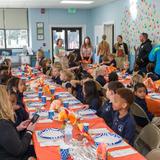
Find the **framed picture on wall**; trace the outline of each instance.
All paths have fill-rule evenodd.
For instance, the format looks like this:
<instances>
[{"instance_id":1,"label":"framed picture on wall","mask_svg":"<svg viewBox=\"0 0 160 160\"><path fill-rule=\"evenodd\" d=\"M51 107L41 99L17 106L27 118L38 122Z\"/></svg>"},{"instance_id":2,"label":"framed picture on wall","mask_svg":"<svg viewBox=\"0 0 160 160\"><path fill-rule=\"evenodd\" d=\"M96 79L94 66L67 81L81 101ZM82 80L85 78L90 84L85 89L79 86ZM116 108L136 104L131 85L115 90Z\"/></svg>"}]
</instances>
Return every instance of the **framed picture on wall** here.
<instances>
[{"instance_id":1,"label":"framed picture on wall","mask_svg":"<svg viewBox=\"0 0 160 160\"><path fill-rule=\"evenodd\" d=\"M44 23L42 22L38 22L36 23L37 35L37 40L44 40Z\"/></svg>"}]
</instances>

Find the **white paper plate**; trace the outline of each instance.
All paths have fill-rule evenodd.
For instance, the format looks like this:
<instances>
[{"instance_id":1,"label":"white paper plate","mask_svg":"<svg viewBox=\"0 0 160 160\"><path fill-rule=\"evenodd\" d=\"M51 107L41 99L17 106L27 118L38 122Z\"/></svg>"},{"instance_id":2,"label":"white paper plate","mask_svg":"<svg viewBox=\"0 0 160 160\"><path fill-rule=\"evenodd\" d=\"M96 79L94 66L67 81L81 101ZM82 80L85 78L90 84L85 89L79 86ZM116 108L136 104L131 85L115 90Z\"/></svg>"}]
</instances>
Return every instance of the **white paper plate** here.
<instances>
[{"instance_id":1,"label":"white paper plate","mask_svg":"<svg viewBox=\"0 0 160 160\"><path fill-rule=\"evenodd\" d=\"M45 105L45 103L39 102L31 102L27 103L27 106L30 107L41 107Z\"/></svg>"},{"instance_id":2,"label":"white paper plate","mask_svg":"<svg viewBox=\"0 0 160 160\"><path fill-rule=\"evenodd\" d=\"M72 105L81 103L79 100L75 99L68 99L70 100L66 100L62 101L65 103L69 103L69 105Z\"/></svg>"},{"instance_id":3,"label":"white paper plate","mask_svg":"<svg viewBox=\"0 0 160 160\"><path fill-rule=\"evenodd\" d=\"M100 143L104 143L110 146L118 144L122 142L122 138L118 135L114 133L101 133L103 134L94 137L94 140L97 147Z\"/></svg>"},{"instance_id":4,"label":"white paper plate","mask_svg":"<svg viewBox=\"0 0 160 160\"><path fill-rule=\"evenodd\" d=\"M24 95L26 99L27 98L37 98L38 96L38 94L34 93L29 93L31 94L26 94Z\"/></svg>"},{"instance_id":5,"label":"white paper plate","mask_svg":"<svg viewBox=\"0 0 160 160\"><path fill-rule=\"evenodd\" d=\"M86 109L88 110L82 110L78 112L80 116L84 116L97 114L96 113L96 111L91 109Z\"/></svg>"},{"instance_id":6,"label":"white paper plate","mask_svg":"<svg viewBox=\"0 0 160 160\"><path fill-rule=\"evenodd\" d=\"M89 134L94 135L103 134L104 133L108 133L109 131L105 128L98 128L96 129L89 129Z\"/></svg>"},{"instance_id":7,"label":"white paper plate","mask_svg":"<svg viewBox=\"0 0 160 160\"><path fill-rule=\"evenodd\" d=\"M40 138L49 139L54 139L52 140L60 139L64 137L64 135L62 131L63 130L51 128L49 128L38 132L38 136L42 137Z\"/></svg>"}]
</instances>

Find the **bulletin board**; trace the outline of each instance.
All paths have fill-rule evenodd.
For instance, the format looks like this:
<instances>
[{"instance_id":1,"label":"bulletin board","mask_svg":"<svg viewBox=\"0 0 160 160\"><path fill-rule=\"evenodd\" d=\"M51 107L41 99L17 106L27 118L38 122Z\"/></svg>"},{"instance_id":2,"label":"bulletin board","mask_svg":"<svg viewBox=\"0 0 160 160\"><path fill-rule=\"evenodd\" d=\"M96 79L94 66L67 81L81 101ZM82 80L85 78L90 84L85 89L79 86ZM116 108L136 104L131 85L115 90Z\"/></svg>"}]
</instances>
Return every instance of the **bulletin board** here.
<instances>
[{"instance_id":1,"label":"bulletin board","mask_svg":"<svg viewBox=\"0 0 160 160\"><path fill-rule=\"evenodd\" d=\"M130 12L130 8L125 8L122 19L121 26L122 31L122 35L129 46L131 52L133 53L134 51L134 46L138 46L140 44L139 39L139 37L140 33L144 32L148 33L150 41L151 39L154 44L160 43L160 8L157 7L156 2L155 0L138 0L137 5L137 17L134 21L133 19Z\"/></svg>"}]
</instances>

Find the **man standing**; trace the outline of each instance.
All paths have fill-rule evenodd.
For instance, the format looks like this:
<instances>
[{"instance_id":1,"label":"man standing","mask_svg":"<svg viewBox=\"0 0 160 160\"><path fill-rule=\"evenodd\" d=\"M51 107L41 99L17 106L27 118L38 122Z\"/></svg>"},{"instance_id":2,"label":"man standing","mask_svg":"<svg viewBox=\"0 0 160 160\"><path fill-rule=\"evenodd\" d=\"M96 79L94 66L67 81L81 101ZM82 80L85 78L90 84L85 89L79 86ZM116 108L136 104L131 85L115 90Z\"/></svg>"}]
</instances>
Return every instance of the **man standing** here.
<instances>
[{"instance_id":1,"label":"man standing","mask_svg":"<svg viewBox=\"0 0 160 160\"><path fill-rule=\"evenodd\" d=\"M140 38L141 44L138 50L138 54L136 60L136 65L138 65L140 71L146 73L146 67L149 62L149 58L148 58L150 51L151 53L152 47L152 41L148 39L148 34L146 33L141 33Z\"/></svg>"}]
</instances>

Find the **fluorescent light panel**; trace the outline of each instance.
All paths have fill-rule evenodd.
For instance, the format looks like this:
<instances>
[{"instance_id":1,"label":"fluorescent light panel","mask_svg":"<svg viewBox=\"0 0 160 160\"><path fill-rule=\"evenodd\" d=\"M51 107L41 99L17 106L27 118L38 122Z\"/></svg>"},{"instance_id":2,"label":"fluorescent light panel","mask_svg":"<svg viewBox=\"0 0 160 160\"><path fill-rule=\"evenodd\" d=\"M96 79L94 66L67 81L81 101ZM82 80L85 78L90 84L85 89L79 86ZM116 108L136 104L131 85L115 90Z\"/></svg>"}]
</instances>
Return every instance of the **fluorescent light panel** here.
<instances>
[{"instance_id":1,"label":"fluorescent light panel","mask_svg":"<svg viewBox=\"0 0 160 160\"><path fill-rule=\"evenodd\" d=\"M70 0L62 0L61 3L64 4L91 4L95 2L93 1L78 1L72 0L74 1Z\"/></svg>"}]
</instances>

